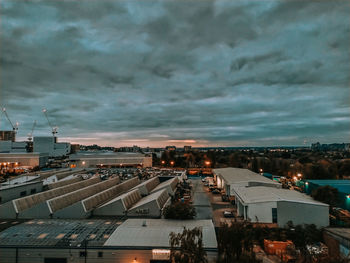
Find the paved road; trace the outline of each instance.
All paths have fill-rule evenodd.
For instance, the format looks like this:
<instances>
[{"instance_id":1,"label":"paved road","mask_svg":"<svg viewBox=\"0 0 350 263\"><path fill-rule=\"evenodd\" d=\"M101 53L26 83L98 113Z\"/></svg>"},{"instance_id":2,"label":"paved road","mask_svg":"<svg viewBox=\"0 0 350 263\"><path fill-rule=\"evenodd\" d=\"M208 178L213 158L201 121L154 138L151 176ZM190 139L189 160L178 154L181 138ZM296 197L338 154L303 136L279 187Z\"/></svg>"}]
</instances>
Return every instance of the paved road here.
<instances>
[{"instance_id":1,"label":"paved road","mask_svg":"<svg viewBox=\"0 0 350 263\"><path fill-rule=\"evenodd\" d=\"M192 179L193 189L193 206L195 207L197 215L196 214L196 219L212 219L212 209L208 195L203 188L203 185L200 179Z\"/></svg>"}]
</instances>

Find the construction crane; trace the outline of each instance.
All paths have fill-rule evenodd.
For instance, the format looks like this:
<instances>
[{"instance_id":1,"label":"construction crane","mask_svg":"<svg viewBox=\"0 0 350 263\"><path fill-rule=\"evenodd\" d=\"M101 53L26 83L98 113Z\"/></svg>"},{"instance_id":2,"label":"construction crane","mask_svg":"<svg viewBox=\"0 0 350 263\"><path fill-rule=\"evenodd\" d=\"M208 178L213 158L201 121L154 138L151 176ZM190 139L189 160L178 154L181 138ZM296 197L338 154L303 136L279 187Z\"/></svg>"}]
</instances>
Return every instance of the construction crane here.
<instances>
[{"instance_id":1,"label":"construction crane","mask_svg":"<svg viewBox=\"0 0 350 263\"><path fill-rule=\"evenodd\" d=\"M33 133L37 123L36 119L33 123L31 131L28 135L28 141L32 141L33 139Z\"/></svg>"},{"instance_id":2,"label":"construction crane","mask_svg":"<svg viewBox=\"0 0 350 263\"><path fill-rule=\"evenodd\" d=\"M47 109L45 107L42 111L44 114L46 118L48 123L51 128L53 136L55 137L58 132L58 130L57 132L58 128L56 125L55 127L53 126L52 125L49 120L47 113Z\"/></svg>"},{"instance_id":3,"label":"construction crane","mask_svg":"<svg viewBox=\"0 0 350 263\"><path fill-rule=\"evenodd\" d=\"M17 133L19 124L20 123L16 122L15 126L11 121L7 113L6 108L3 107L2 110L2 112L6 117L12 127L13 131L16 133Z\"/></svg>"}]
</instances>

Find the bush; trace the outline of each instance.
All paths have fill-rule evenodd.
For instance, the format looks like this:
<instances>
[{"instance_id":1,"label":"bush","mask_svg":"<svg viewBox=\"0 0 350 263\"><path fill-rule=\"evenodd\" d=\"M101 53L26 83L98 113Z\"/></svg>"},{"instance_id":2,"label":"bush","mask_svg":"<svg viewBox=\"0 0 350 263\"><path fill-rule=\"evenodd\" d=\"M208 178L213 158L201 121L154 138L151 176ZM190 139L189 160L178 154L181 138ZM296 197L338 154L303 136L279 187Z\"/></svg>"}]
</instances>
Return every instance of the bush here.
<instances>
[{"instance_id":1,"label":"bush","mask_svg":"<svg viewBox=\"0 0 350 263\"><path fill-rule=\"evenodd\" d=\"M180 202L175 202L175 203L165 208L163 213L165 218L168 219L183 219L181 220L188 219L193 219L196 215L196 213L195 209L192 205Z\"/></svg>"}]
</instances>

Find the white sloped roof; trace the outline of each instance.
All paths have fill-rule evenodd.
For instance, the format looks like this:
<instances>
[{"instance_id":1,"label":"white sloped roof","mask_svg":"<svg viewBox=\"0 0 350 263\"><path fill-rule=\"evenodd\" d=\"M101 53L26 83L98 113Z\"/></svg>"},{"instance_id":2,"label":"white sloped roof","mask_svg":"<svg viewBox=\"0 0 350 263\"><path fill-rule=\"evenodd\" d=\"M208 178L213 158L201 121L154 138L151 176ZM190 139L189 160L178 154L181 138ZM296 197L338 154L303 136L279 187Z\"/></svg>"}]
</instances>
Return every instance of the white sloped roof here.
<instances>
[{"instance_id":1,"label":"white sloped roof","mask_svg":"<svg viewBox=\"0 0 350 263\"><path fill-rule=\"evenodd\" d=\"M294 190L276 188L272 187L260 186L253 187L235 187L234 190L244 203L252 203L282 201L288 201L292 202L305 203L317 205L328 206L327 204L322 203L315 200L311 197L307 195Z\"/></svg>"},{"instance_id":2,"label":"white sloped roof","mask_svg":"<svg viewBox=\"0 0 350 263\"><path fill-rule=\"evenodd\" d=\"M244 182L257 182L280 185L279 184L279 183L273 181L261 175L251 171L247 169L240 168L236 168L228 167L230 168L225 168L213 169L213 172L217 175L219 175L224 178L224 179L228 184L232 184Z\"/></svg>"}]
</instances>

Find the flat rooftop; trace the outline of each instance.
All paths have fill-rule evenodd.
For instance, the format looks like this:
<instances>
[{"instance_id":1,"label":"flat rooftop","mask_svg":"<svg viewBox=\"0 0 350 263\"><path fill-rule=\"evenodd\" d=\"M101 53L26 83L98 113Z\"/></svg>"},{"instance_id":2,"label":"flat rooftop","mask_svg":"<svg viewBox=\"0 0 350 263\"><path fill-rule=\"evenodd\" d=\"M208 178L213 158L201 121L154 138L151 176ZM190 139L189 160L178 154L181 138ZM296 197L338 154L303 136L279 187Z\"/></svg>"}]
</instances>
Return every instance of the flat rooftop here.
<instances>
[{"instance_id":1,"label":"flat rooftop","mask_svg":"<svg viewBox=\"0 0 350 263\"><path fill-rule=\"evenodd\" d=\"M115 158L136 158L145 157L145 155L141 153L118 152L78 152L80 153L72 154L71 154L69 158L73 160L76 159L96 159L100 158L104 159Z\"/></svg>"},{"instance_id":2,"label":"flat rooftop","mask_svg":"<svg viewBox=\"0 0 350 263\"><path fill-rule=\"evenodd\" d=\"M261 186L256 186L252 187L239 187L233 188L237 194L242 200L245 203L256 203L265 202L282 201L286 201L302 203L306 203L316 205L329 206L326 204L322 203L315 200L311 197L307 195L294 190L284 189L271 187Z\"/></svg>"},{"instance_id":3,"label":"flat rooftop","mask_svg":"<svg viewBox=\"0 0 350 263\"><path fill-rule=\"evenodd\" d=\"M156 219L128 219L120 226L114 232L104 245L105 246L152 248L169 248L169 235L171 232L182 233L184 227L191 229L198 227L202 227L203 239L203 245L205 249L217 249L217 241L214 226L211 220L178 220ZM146 226L142 226L145 222Z\"/></svg>"},{"instance_id":4,"label":"flat rooftop","mask_svg":"<svg viewBox=\"0 0 350 263\"><path fill-rule=\"evenodd\" d=\"M257 182L280 185L279 184L279 183L273 181L261 175L251 171L247 169L239 168L235 168L229 167L231 168L225 168L213 169L213 173L222 177L223 177L227 184L232 184L246 182Z\"/></svg>"},{"instance_id":5,"label":"flat rooftop","mask_svg":"<svg viewBox=\"0 0 350 263\"><path fill-rule=\"evenodd\" d=\"M36 220L33 220L8 228L0 233L0 247L4 246L9 247L41 247L45 246L66 247L79 247L84 246L83 241L87 239L88 243L87 246L102 246L106 241L122 222L114 220L65 220L43 219Z\"/></svg>"}]
</instances>

